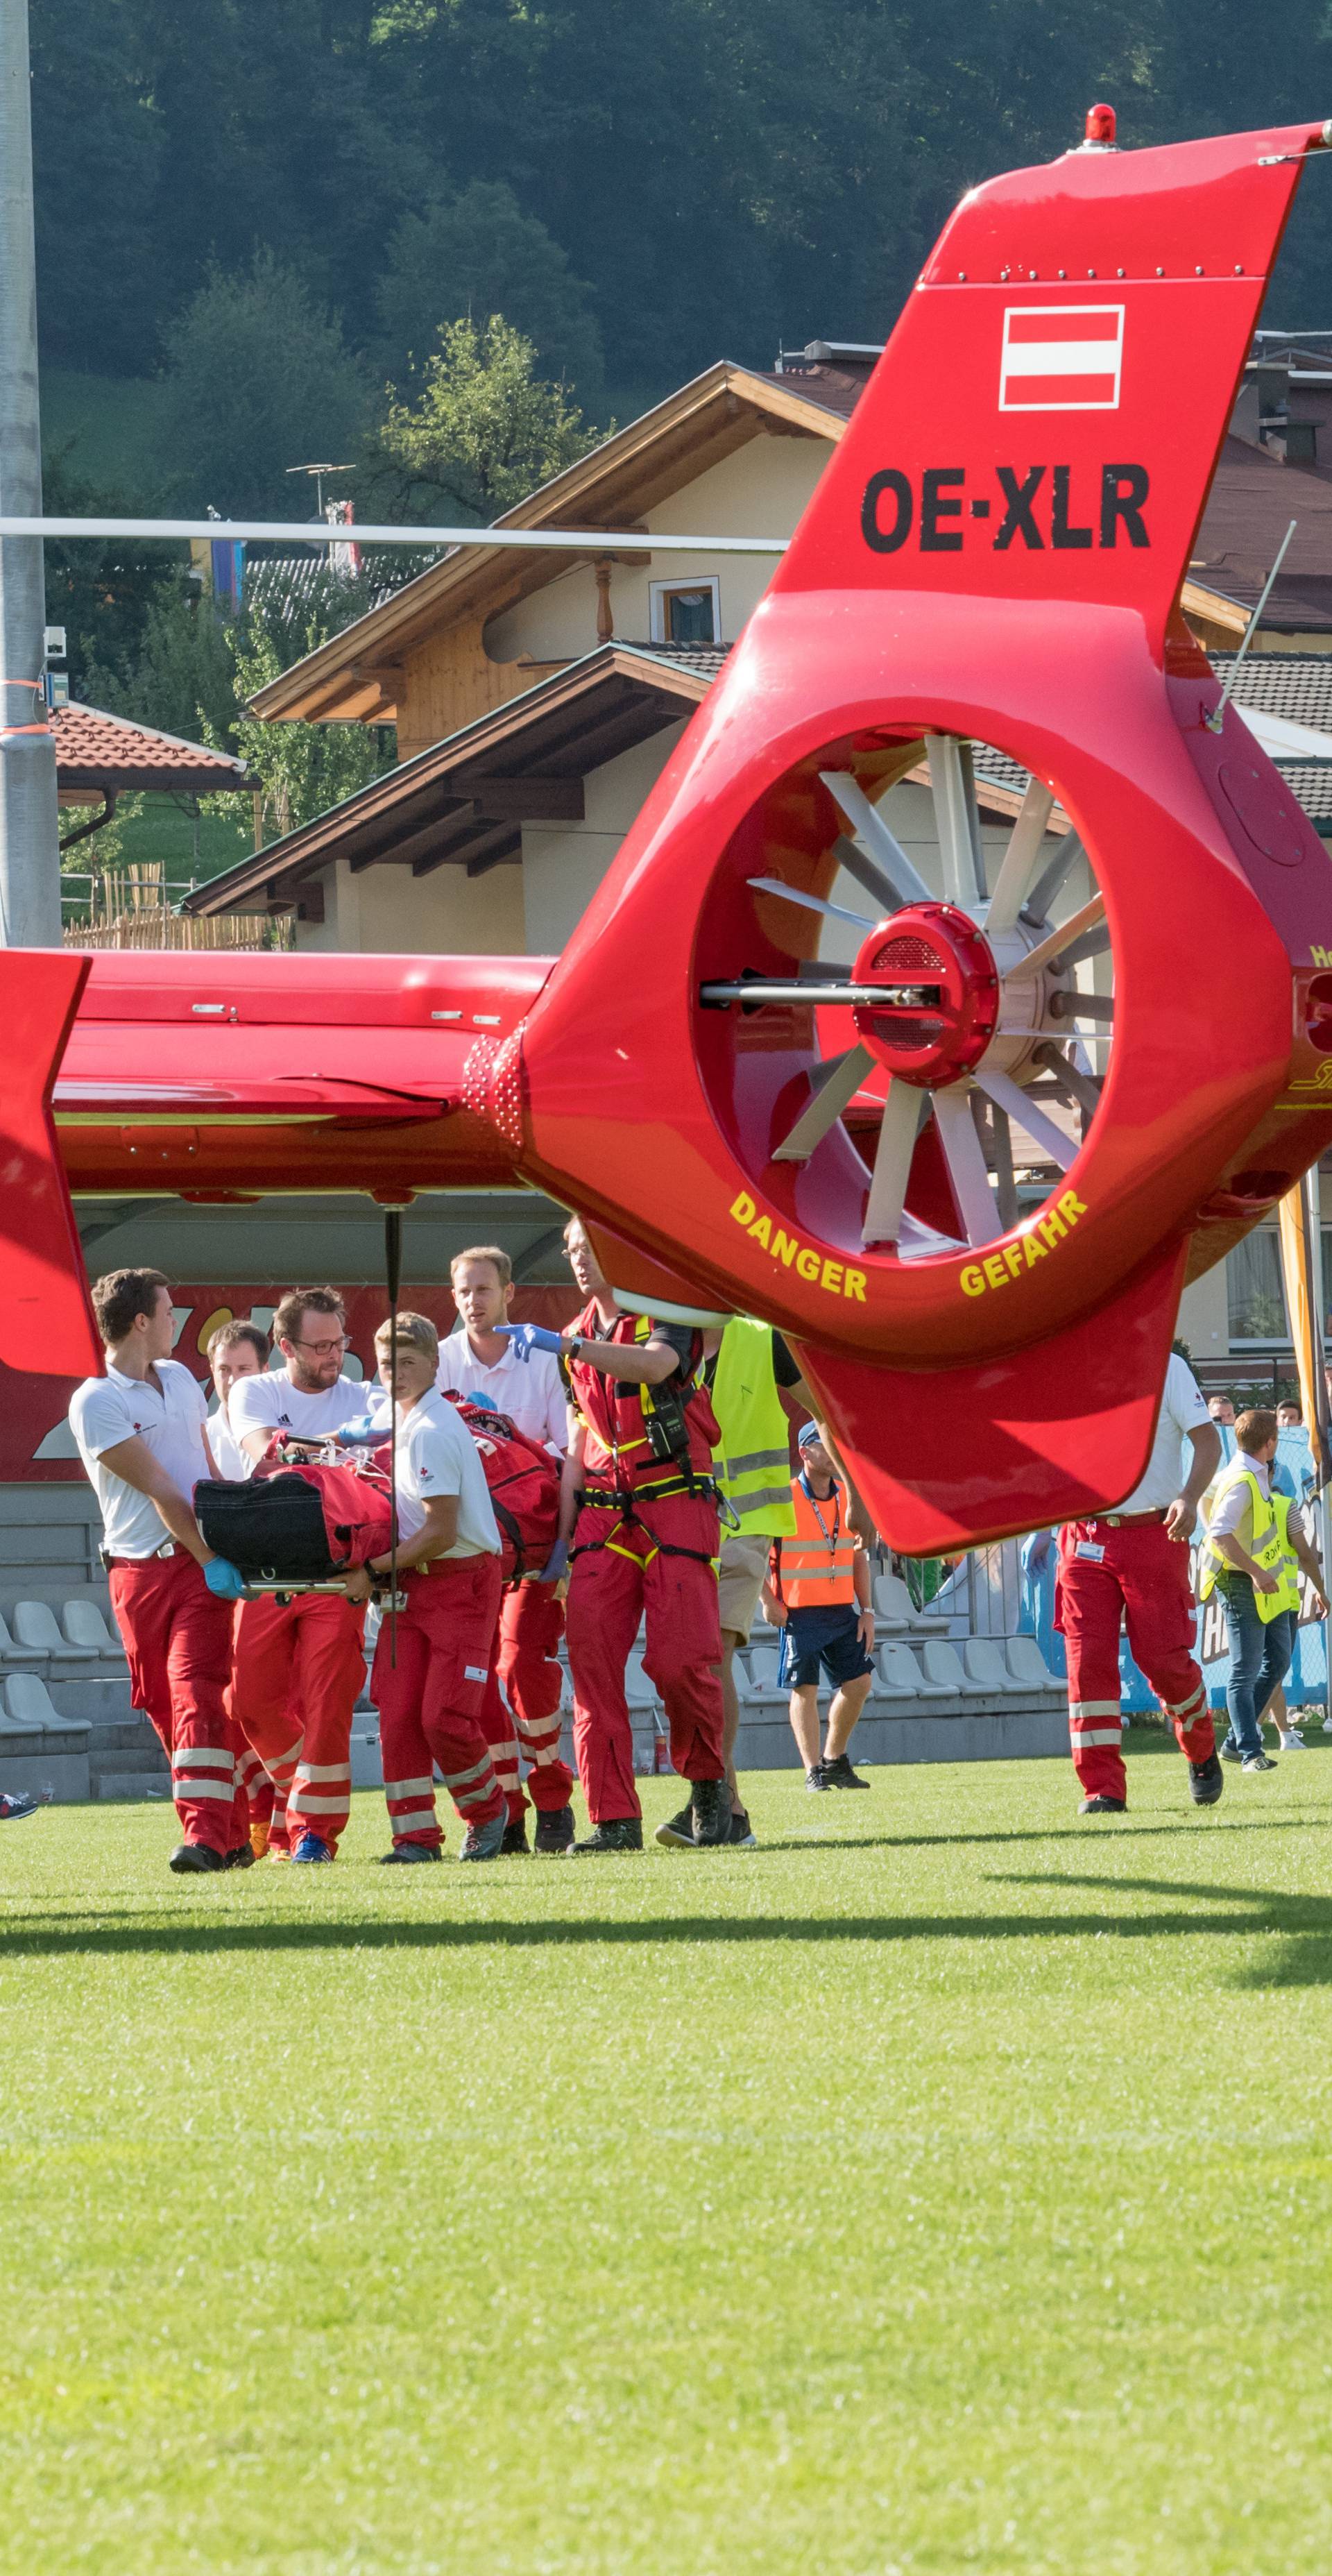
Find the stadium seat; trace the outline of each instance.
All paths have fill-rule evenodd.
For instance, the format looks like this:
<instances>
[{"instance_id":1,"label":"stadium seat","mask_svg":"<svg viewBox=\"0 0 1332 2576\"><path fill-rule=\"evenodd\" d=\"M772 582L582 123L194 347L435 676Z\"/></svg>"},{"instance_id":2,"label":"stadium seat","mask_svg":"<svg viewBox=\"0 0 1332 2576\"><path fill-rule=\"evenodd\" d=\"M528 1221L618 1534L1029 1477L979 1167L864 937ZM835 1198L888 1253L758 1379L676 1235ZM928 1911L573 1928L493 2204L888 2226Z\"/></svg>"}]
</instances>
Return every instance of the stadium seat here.
<instances>
[{"instance_id":1,"label":"stadium seat","mask_svg":"<svg viewBox=\"0 0 1332 2576\"><path fill-rule=\"evenodd\" d=\"M765 1706L769 1709L786 1709L788 1694L778 1683L778 1652L774 1646L751 1648L748 1658L748 1687L738 1690L742 1705ZM737 1684L743 1659L736 1657Z\"/></svg>"},{"instance_id":2,"label":"stadium seat","mask_svg":"<svg viewBox=\"0 0 1332 2576\"><path fill-rule=\"evenodd\" d=\"M944 1639L932 1638L923 1641L920 1649L923 1670L927 1680L940 1688L974 1700L979 1694L978 1685L970 1681L955 1647Z\"/></svg>"},{"instance_id":3,"label":"stadium seat","mask_svg":"<svg viewBox=\"0 0 1332 2576\"><path fill-rule=\"evenodd\" d=\"M905 1631L944 1634L951 1622L947 1615L915 1610L905 1579L897 1575L882 1573L873 1578L873 1596L876 1614L881 1624Z\"/></svg>"},{"instance_id":4,"label":"stadium seat","mask_svg":"<svg viewBox=\"0 0 1332 2576\"><path fill-rule=\"evenodd\" d=\"M1032 1635L1019 1635L1006 1639L1006 1658L1009 1672L1024 1689L1049 1693L1063 1698L1067 1686L1046 1664L1037 1639Z\"/></svg>"},{"instance_id":5,"label":"stadium seat","mask_svg":"<svg viewBox=\"0 0 1332 2576\"><path fill-rule=\"evenodd\" d=\"M971 1686L997 1696L1011 1694L1025 1695L1025 1685L1010 1672L999 1642L991 1638L968 1638L962 1645L962 1661L965 1678Z\"/></svg>"},{"instance_id":6,"label":"stadium seat","mask_svg":"<svg viewBox=\"0 0 1332 2576\"><path fill-rule=\"evenodd\" d=\"M908 1646L899 1642L886 1642L878 1647L875 1659L878 1670L878 1695L890 1699L916 1699L922 1695L920 1669Z\"/></svg>"},{"instance_id":7,"label":"stadium seat","mask_svg":"<svg viewBox=\"0 0 1332 2576\"><path fill-rule=\"evenodd\" d=\"M44 1654L61 1661L95 1662L99 1658L96 1646L71 1643L61 1632L50 1604L44 1601L20 1601L15 1605L14 1618L15 1634L22 1645L40 1649Z\"/></svg>"},{"instance_id":8,"label":"stadium seat","mask_svg":"<svg viewBox=\"0 0 1332 2576\"><path fill-rule=\"evenodd\" d=\"M117 1634L110 1629L98 1604L85 1598L67 1601L63 1608L62 1624L65 1638L70 1646L91 1648L104 1659L125 1660L124 1649Z\"/></svg>"},{"instance_id":9,"label":"stadium seat","mask_svg":"<svg viewBox=\"0 0 1332 2576\"><path fill-rule=\"evenodd\" d=\"M917 1697L953 1701L961 1696L960 1682L937 1679L923 1667L918 1654L905 1644L885 1646L884 1653L900 1659L894 1664L894 1671L904 1679L908 1678L908 1666L914 1678L913 1688Z\"/></svg>"},{"instance_id":10,"label":"stadium seat","mask_svg":"<svg viewBox=\"0 0 1332 2576\"><path fill-rule=\"evenodd\" d=\"M0 1616L0 1665L33 1665L47 1662L47 1654L44 1648L20 1644L13 1638L3 1616Z\"/></svg>"},{"instance_id":11,"label":"stadium seat","mask_svg":"<svg viewBox=\"0 0 1332 2576\"><path fill-rule=\"evenodd\" d=\"M4 1685L4 1701L9 1718L24 1732L44 1732L49 1735L75 1734L86 1736L86 1723L63 1718L52 1704L45 1682L33 1672L18 1672L7 1676Z\"/></svg>"},{"instance_id":12,"label":"stadium seat","mask_svg":"<svg viewBox=\"0 0 1332 2576\"><path fill-rule=\"evenodd\" d=\"M628 1658L625 1681L626 1700L629 1709L654 1710L659 1706L659 1697L655 1686L645 1672L641 1653L633 1652Z\"/></svg>"}]
</instances>

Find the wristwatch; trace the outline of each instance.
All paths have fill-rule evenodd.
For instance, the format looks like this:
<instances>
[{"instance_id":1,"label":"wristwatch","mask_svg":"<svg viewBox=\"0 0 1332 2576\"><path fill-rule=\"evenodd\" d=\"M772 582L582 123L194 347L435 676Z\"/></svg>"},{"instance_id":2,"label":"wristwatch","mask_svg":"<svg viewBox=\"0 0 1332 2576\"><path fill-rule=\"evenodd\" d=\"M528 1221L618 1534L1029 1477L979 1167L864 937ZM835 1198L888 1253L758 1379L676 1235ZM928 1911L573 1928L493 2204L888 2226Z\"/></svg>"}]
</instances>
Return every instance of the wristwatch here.
<instances>
[{"instance_id":1,"label":"wristwatch","mask_svg":"<svg viewBox=\"0 0 1332 2576\"><path fill-rule=\"evenodd\" d=\"M566 1353L568 1357L575 1358L580 1356L584 1345L582 1335L573 1334L566 1337Z\"/></svg>"}]
</instances>

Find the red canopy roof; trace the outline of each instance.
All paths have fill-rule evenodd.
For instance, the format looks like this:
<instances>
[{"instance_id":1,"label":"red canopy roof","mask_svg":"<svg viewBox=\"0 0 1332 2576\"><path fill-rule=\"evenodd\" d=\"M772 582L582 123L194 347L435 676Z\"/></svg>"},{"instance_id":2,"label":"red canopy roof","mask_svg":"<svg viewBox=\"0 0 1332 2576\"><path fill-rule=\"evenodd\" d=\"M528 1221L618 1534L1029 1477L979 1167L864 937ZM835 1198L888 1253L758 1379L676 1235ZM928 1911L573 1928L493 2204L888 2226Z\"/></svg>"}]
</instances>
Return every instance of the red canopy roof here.
<instances>
[{"instance_id":1,"label":"red canopy roof","mask_svg":"<svg viewBox=\"0 0 1332 2576\"><path fill-rule=\"evenodd\" d=\"M59 789L137 790L159 789L209 793L250 788L254 783L240 759L72 701L54 710L53 723Z\"/></svg>"}]
</instances>

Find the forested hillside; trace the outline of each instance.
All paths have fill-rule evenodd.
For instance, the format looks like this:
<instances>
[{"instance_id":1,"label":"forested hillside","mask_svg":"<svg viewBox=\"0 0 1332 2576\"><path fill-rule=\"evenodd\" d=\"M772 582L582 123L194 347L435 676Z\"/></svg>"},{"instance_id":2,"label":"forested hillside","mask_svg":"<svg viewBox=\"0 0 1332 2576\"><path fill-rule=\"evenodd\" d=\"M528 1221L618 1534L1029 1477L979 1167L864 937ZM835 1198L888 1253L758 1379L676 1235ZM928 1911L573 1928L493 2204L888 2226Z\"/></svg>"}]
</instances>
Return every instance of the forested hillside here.
<instances>
[{"instance_id":1,"label":"forested hillside","mask_svg":"<svg viewBox=\"0 0 1332 2576\"><path fill-rule=\"evenodd\" d=\"M1126 144L1332 111L1332 52L1325 1L1070 0L187 0L32 0L41 318L45 359L55 369L148 378L172 360L185 310L208 280L252 273L256 252L296 279L329 332L324 403L336 439L448 319L502 310L592 419L621 416L722 353L768 365L780 340L883 335L941 218L964 186L1005 165L1048 156L1076 139L1087 102L1110 97ZM1332 171L1313 170L1283 267L1280 320L1331 323Z\"/></svg>"}]
</instances>

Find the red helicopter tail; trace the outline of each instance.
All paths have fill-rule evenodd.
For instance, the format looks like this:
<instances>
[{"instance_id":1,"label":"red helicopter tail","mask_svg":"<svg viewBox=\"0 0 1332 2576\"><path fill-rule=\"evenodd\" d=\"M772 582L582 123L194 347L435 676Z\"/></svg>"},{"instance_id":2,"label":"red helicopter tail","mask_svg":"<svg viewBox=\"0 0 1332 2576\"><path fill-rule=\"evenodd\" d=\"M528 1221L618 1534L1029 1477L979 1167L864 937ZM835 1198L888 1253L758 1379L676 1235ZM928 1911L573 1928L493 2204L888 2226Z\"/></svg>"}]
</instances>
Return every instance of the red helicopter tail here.
<instances>
[{"instance_id":1,"label":"red helicopter tail","mask_svg":"<svg viewBox=\"0 0 1332 2576\"><path fill-rule=\"evenodd\" d=\"M83 1259L51 1110L52 1088L89 969L89 959L61 951L0 951L0 1024L4 1028L7 1070L0 1134L3 1180L0 1198L0 1361L10 1367L60 1376L83 1376L100 1368L101 1354L87 1297Z\"/></svg>"}]
</instances>

